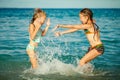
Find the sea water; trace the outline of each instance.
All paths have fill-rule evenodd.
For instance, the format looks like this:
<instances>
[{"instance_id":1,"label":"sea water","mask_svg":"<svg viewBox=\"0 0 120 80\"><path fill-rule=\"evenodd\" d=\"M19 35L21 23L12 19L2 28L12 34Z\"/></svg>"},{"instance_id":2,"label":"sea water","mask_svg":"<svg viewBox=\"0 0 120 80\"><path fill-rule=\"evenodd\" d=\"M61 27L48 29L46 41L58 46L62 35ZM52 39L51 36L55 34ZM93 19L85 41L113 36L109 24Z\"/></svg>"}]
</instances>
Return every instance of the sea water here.
<instances>
[{"instance_id":1,"label":"sea water","mask_svg":"<svg viewBox=\"0 0 120 80\"><path fill-rule=\"evenodd\" d=\"M79 19L79 13L81 9L43 9L46 13L48 18L52 19L51 20L51 25L48 32L46 36L42 38L37 50L36 51L37 57L39 62L39 66L38 69L32 69L31 66L29 58L25 51L26 47L29 42L28 28L33 14L34 13L34 9L24 8L0 8L0 80L119 80L120 78L120 51L119 49L120 45L119 41L120 41L119 35L120 35L119 29L120 31L120 9L92 9L92 10L94 14L94 18L99 26L100 27L101 39L104 44L105 48L105 50L104 54L98 57L89 63L88 63L84 66L83 67L79 66L79 61L86 53L89 46L89 44L83 31L81 30L78 31L73 33L62 35L64 36L56 37L54 36L54 32L52 32L52 29L58 24L79 24L81 23ZM56 31L63 31L68 29L59 29ZM44 29L46 25L42 25L42 29Z\"/></svg>"}]
</instances>

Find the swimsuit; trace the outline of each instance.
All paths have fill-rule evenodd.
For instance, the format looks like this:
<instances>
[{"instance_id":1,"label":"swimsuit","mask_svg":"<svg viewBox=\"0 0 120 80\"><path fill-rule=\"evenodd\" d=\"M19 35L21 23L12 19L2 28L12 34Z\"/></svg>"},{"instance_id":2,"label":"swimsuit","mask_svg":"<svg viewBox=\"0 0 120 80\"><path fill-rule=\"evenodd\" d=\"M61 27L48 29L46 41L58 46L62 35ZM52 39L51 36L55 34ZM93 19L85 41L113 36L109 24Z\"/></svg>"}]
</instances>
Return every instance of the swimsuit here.
<instances>
[{"instance_id":1,"label":"swimsuit","mask_svg":"<svg viewBox=\"0 0 120 80\"><path fill-rule=\"evenodd\" d=\"M96 49L98 52L103 53L104 52L104 48L103 44L99 44L93 47L89 47L88 49L88 52L94 49ZM94 34L95 37L95 32L91 32L87 29L84 29L85 34ZM96 23L95 26L97 26L96 30L97 28L97 33L99 30L99 28ZM94 30L95 30L95 29L94 28ZM93 36L93 38L94 38L94 37Z\"/></svg>"},{"instance_id":2,"label":"swimsuit","mask_svg":"<svg viewBox=\"0 0 120 80\"><path fill-rule=\"evenodd\" d=\"M37 47L30 44L28 44L26 48L26 50L35 50L36 48Z\"/></svg>"},{"instance_id":3,"label":"swimsuit","mask_svg":"<svg viewBox=\"0 0 120 80\"><path fill-rule=\"evenodd\" d=\"M95 34L97 32L90 32L88 29L84 29L85 34ZM99 31L99 26L98 25L94 23L95 27L94 26L94 31L96 30Z\"/></svg>"},{"instance_id":4,"label":"swimsuit","mask_svg":"<svg viewBox=\"0 0 120 80\"><path fill-rule=\"evenodd\" d=\"M93 47L90 47L88 48L88 52L94 49L96 49L99 53L103 53L104 51L104 45L103 44L99 44Z\"/></svg>"},{"instance_id":5,"label":"swimsuit","mask_svg":"<svg viewBox=\"0 0 120 80\"><path fill-rule=\"evenodd\" d=\"M35 37L32 41L36 43L39 43L41 39L42 30L40 29L39 29ZM38 47L32 45L29 43L26 48L26 50L34 50ZM34 24L34 26L35 26L35 25Z\"/></svg>"},{"instance_id":6,"label":"swimsuit","mask_svg":"<svg viewBox=\"0 0 120 80\"><path fill-rule=\"evenodd\" d=\"M98 52L103 53L104 52L104 48L103 44L99 44L93 47L91 47L87 50L89 51L93 49L96 49ZM86 34L94 34L94 33L89 31L86 29L84 30Z\"/></svg>"}]
</instances>

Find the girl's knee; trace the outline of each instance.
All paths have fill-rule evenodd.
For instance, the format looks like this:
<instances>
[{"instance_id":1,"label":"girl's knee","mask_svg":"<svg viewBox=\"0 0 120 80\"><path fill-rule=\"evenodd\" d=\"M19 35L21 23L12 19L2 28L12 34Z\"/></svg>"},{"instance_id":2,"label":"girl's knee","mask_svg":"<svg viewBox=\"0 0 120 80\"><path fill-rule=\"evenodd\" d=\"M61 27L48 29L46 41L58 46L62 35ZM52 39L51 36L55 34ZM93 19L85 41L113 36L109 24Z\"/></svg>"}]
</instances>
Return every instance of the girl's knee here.
<instances>
[{"instance_id":1,"label":"girl's knee","mask_svg":"<svg viewBox=\"0 0 120 80\"><path fill-rule=\"evenodd\" d=\"M86 62L82 60L80 60L80 66L84 66L82 65L86 64Z\"/></svg>"}]
</instances>

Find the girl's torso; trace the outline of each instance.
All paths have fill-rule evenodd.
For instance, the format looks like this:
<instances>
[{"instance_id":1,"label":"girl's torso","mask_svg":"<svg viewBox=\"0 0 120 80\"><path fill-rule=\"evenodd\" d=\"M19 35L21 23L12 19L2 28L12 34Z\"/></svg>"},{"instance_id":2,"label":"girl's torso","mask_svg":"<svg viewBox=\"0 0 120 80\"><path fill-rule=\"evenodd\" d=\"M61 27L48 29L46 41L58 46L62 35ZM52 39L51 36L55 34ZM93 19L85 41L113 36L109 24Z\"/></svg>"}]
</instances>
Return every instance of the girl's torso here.
<instances>
[{"instance_id":1,"label":"girl's torso","mask_svg":"<svg viewBox=\"0 0 120 80\"><path fill-rule=\"evenodd\" d=\"M30 38L29 36L30 42L30 44L34 46L35 46L39 45L37 44L40 43L41 39L41 36L42 32L41 27L36 34L35 38L34 39L30 39ZM34 28L36 28L34 24L33 23ZM29 33L29 35L30 35L30 34Z\"/></svg>"},{"instance_id":2,"label":"girl's torso","mask_svg":"<svg viewBox=\"0 0 120 80\"><path fill-rule=\"evenodd\" d=\"M100 34L99 30L95 28L96 25L92 26L91 28L87 29L84 30L85 33L89 42L92 47L93 47L99 44L103 44L102 43L100 39Z\"/></svg>"}]
</instances>

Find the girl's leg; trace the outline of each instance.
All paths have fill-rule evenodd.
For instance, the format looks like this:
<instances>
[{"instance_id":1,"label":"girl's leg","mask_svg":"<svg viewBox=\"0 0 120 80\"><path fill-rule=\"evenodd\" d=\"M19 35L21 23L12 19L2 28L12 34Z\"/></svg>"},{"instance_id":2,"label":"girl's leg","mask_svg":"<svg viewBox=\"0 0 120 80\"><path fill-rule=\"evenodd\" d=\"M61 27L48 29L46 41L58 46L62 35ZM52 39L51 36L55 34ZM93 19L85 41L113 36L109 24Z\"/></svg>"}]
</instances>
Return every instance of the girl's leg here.
<instances>
[{"instance_id":1,"label":"girl's leg","mask_svg":"<svg viewBox=\"0 0 120 80\"><path fill-rule=\"evenodd\" d=\"M102 54L102 53L97 51L96 49L93 49L91 50L86 54L85 55L80 61L80 65L82 66L88 62L89 62L98 56Z\"/></svg>"},{"instance_id":2,"label":"girl's leg","mask_svg":"<svg viewBox=\"0 0 120 80\"><path fill-rule=\"evenodd\" d=\"M38 63L36 55L34 51L35 50L28 50L27 53L29 55L32 66L33 70L34 69L38 67Z\"/></svg>"}]
</instances>

